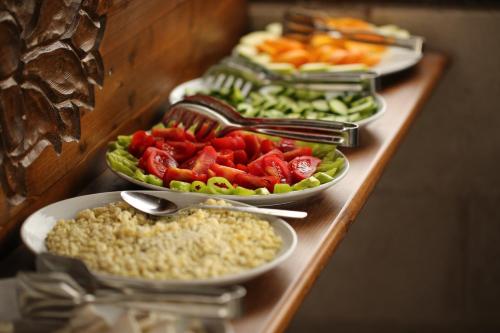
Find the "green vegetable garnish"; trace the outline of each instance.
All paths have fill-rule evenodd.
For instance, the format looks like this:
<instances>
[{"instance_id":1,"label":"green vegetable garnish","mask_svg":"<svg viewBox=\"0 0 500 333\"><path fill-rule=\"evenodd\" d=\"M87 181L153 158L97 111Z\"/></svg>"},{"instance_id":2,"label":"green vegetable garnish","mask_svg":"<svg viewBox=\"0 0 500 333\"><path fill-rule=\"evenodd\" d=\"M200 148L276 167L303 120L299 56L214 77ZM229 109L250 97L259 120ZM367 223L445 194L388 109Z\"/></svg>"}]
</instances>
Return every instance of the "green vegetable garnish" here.
<instances>
[{"instance_id":1,"label":"green vegetable garnish","mask_svg":"<svg viewBox=\"0 0 500 333\"><path fill-rule=\"evenodd\" d=\"M204 182L200 181L193 181L190 186L190 190L191 192L204 193L208 193L207 185Z\"/></svg>"},{"instance_id":2,"label":"green vegetable garnish","mask_svg":"<svg viewBox=\"0 0 500 333\"><path fill-rule=\"evenodd\" d=\"M169 185L170 189L179 191L184 192L189 192L191 187L191 184L186 182L174 180L172 180Z\"/></svg>"},{"instance_id":3,"label":"green vegetable garnish","mask_svg":"<svg viewBox=\"0 0 500 333\"><path fill-rule=\"evenodd\" d=\"M259 188L255 190L255 194L260 195L269 195L270 193L268 189L266 188Z\"/></svg>"},{"instance_id":4,"label":"green vegetable garnish","mask_svg":"<svg viewBox=\"0 0 500 333\"><path fill-rule=\"evenodd\" d=\"M292 187L288 184L279 183L274 185L273 193L285 193L290 192L292 191Z\"/></svg>"},{"instance_id":5,"label":"green vegetable garnish","mask_svg":"<svg viewBox=\"0 0 500 333\"><path fill-rule=\"evenodd\" d=\"M208 179L207 185L208 189L209 192L215 194L224 194L229 195L234 189L234 188L230 182L225 178L221 177L210 177L212 178Z\"/></svg>"},{"instance_id":6,"label":"green vegetable garnish","mask_svg":"<svg viewBox=\"0 0 500 333\"><path fill-rule=\"evenodd\" d=\"M296 191L319 186L321 184L319 180L313 176L310 177L305 179L304 179L297 183L292 186L293 190Z\"/></svg>"},{"instance_id":7,"label":"green vegetable garnish","mask_svg":"<svg viewBox=\"0 0 500 333\"><path fill-rule=\"evenodd\" d=\"M239 186L238 186L233 190L232 194L237 195L247 196L250 195L254 195L256 194L254 190L249 189Z\"/></svg>"},{"instance_id":8,"label":"green vegetable garnish","mask_svg":"<svg viewBox=\"0 0 500 333\"><path fill-rule=\"evenodd\" d=\"M163 180L156 176L151 174L147 174L149 175L146 175L146 182L153 185L159 186L163 186Z\"/></svg>"},{"instance_id":9,"label":"green vegetable garnish","mask_svg":"<svg viewBox=\"0 0 500 333\"><path fill-rule=\"evenodd\" d=\"M320 181L321 184L323 184L333 180L334 178L327 173L322 172L318 172L313 176L316 178ZM335 171L336 173L336 170Z\"/></svg>"}]
</instances>

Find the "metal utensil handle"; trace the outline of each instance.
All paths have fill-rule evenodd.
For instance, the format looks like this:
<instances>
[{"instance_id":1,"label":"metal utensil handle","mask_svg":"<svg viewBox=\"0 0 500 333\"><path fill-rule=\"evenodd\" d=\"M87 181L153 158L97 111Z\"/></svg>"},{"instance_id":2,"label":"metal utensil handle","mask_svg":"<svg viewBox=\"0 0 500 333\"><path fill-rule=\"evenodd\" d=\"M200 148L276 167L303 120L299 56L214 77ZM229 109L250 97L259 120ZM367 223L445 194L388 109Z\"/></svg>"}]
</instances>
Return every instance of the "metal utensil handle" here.
<instances>
[{"instance_id":1,"label":"metal utensil handle","mask_svg":"<svg viewBox=\"0 0 500 333\"><path fill-rule=\"evenodd\" d=\"M265 208L253 207L227 206L205 205L198 205L197 207L201 208L212 209L222 209L234 211L253 213L292 218L305 218L308 212L277 209Z\"/></svg>"},{"instance_id":2,"label":"metal utensil handle","mask_svg":"<svg viewBox=\"0 0 500 333\"><path fill-rule=\"evenodd\" d=\"M263 134L283 137L291 139L304 141L309 142L321 143L332 144L347 147L356 147L354 146L346 141L344 136L338 135L322 135L310 133L300 132L295 132L282 130L264 129L251 129L252 131Z\"/></svg>"},{"instance_id":3,"label":"metal utensil handle","mask_svg":"<svg viewBox=\"0 0 500 333\"><path fill-rule=\"evenodd\" d=\"M336 82L315 82L312 78L310 82L301 82L294 78L293 80L287 81L272 81L272 84L277 84L292 87L296 89L300 89L317 91L326 92L357 92L370 91L370 86L368 85L366 86L360 83L356 83L342 82L344 83Z\"/></svg>"},{"instance_id":4,"label":"metal utensil handle","mask_svg":"<svg viewBox=\"0 0 500 333\"><path fill-rule=\"evenodd\" d=\"M278 126L280 129L289 130L298 129L334 133L341 133L349 131L357 131L359 126L353 123L347 123L335 121L327 121L303 119L273 118L267 118L263 119L259 118L244 118L247 120L241 125L259 128L271 128L276 129Z\"/></svg>"},{"instance_id":5,"label":"metal utensil handle","mask_svg":"<svg viewBox=\"0 0 500 333\"><path fill-rule=\"evenodd\" d=\"M400 38L396 37L388 36L367 31L353 31L333 30L328 33L334 37L339 37L339 35L350 40L355 41L373 44L379 44L395 46L401 47L414 50L418 52L422 51L423 38L418 36L411 36L407 38Z\"/></svg>"}]
</instances>

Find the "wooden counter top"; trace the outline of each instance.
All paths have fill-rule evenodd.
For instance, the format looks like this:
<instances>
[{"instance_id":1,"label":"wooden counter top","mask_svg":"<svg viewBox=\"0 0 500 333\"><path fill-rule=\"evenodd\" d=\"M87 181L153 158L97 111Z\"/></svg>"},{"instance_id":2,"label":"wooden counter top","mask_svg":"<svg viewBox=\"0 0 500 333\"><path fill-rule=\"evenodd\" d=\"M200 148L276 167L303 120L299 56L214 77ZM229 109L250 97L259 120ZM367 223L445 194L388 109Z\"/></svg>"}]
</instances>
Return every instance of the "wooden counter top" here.
<instances>
[{"instance_id":1,"label":"wooden counter top","mask_svg":"<svg viewBox=\"0 0 500 333\"><path fill-rule=\"evenodd\" d=\"M299 242L295 253L280 267L247 284L248 294L245 305L245 316L234 322L235 333L283 332L299 306L332 254L346 234L349 227L363 206L390 159L393 155L415 117L418 113L444 70L447 59L442 55L428 52L419 65L411 71L389 79L391 84L380 92L387 102L388 109L385 115L362 130L361 135L362 146L354 150L344 150L350 162L350 169L347 176L337 185L312 199L290 206L294 208L309 211L307 220L291 223L297 232ZM89 193L118 190L131 187L127 183L113 175L110 171L106 171L83 191ZM1 276L7 276L19 269L29 267L32 257L22 248L0 263Z\"/></svg>"}]
</instances>

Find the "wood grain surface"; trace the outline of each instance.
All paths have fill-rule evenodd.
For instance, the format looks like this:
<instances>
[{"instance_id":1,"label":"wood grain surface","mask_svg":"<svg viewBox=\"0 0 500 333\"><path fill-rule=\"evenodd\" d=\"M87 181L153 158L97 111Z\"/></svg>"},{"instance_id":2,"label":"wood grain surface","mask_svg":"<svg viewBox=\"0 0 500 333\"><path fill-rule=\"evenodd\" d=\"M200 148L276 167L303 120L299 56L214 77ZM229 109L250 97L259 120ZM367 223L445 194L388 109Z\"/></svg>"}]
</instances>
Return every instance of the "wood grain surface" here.
<instances>
[{"instance_id":1,"label":"wood grain surface","mask_svg":"<svg viewBox=\"0 0 500 333\"><path fill-rule=\"evenodd\" d=\"M8 203L4 194L0 192L0 248L7 236L11 235L28 214L49 203L74 195L105 169L102 156L108 141L120 133L125 133L150 126L153 120L158 118L158 110L167 99L170 91L176 84L200 75L206 68L231 51L246 27L246 2L242 0L205 1L201 0L118 0L114 1L100 0L100 10L107 12L106 29L100 48L104 64L105 78L102 90L96 90L94 111L85 113L81 122L81 138L79 142L65 143L59 156L50 148L45 149L40 156L27 170L28 197L21 205L13 206Z\"/></svg>"},{"instance_id":2,"label":"wood grain surface","mask_svg":"<svg viewBox=\"0 0 500 333\"><path fill-rule=\"evenodd\" d=\"M399 77L392 78L393 84L382 90L382 96L386 99L388 107L387 113L380 119L364 128L361 133L362 147L345 152L350 162L350 169L347 175L340 183L314 198L291 206L296 209L308 211L309 215L305 221L291 222L298 234L298 246L296 252L284 264L269 273L254 280L247 284L248 292L246 303L245 316L234 323L236 333L273 332L280 332L284 330L328 260L347 232L350 225L359 213L390 159L396 150L415 117L420 110L444 70L446 59L443 55L428 53L415 69Z\"/></svg>"}]
</instances>

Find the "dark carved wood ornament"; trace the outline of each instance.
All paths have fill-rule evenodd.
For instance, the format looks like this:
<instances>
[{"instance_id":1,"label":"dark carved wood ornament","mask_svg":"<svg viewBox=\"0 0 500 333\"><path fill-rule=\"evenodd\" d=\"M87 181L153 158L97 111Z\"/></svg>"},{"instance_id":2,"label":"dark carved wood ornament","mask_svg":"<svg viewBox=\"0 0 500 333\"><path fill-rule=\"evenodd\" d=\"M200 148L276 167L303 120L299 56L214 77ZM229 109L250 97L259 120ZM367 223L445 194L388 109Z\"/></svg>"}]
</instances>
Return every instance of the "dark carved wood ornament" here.
<instances>
[{"instance_id":1,"label":"dark carved wood ornament","mask_svg":"<svg viewBox=\"0 0 500 333\"><path fill-rule=\"evenodd\" d=\"M21 202L27 194L25 170L40 154L50 144L58 154L62 149L62 143L80 139L80 117L84 111L92 109L94 105L94 86L102 86L104 74L102 60L98 50L105 26L105 16L98 13L99 0L0 0L0 177L3 190L13 205Z\"/></svg>"}]
</instances>

